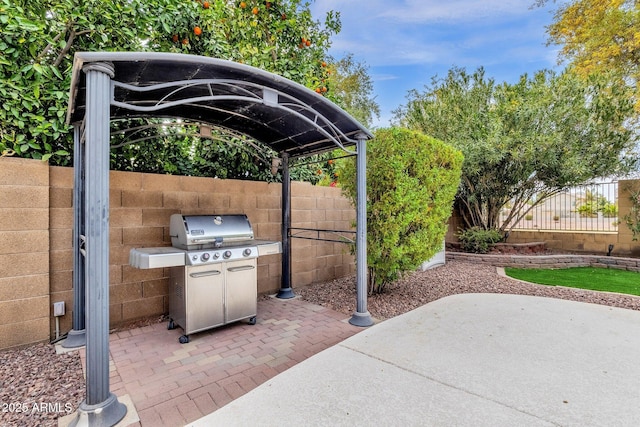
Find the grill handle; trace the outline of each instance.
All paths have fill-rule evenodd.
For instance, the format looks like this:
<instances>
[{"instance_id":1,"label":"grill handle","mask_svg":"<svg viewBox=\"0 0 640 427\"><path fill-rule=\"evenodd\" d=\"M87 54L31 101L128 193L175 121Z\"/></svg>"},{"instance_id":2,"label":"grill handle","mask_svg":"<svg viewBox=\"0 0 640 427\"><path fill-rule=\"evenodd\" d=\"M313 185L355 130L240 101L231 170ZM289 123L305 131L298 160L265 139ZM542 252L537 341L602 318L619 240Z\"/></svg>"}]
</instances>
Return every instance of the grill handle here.
<instances>
[{"instance_id":1,"label":"grill handle","mask_svg":"<svg viewBox=\"0 0 640 427\"><path fill-rule=\"evenodd\" d=\"M194 278L198 278L212 276L220 275L222 271L216 270L209 270L211 271L207 271L190 273L190 277Z\"/></svg>"},{"instance_id":2,"label":"grill handle","mask_svg":"<svg viewBox=\"0 0 640 427\"><path fill-rule=\"evenodd\" d=\"M190 240L194 243L200 244L213 243L219 244L221 245L223 241L223 239L218 237L219 238L194 238Z\"/></svg>"},{"instance_id":3,"label":"grill handle","mask_svg":"<svg viewBox=\"0 0 640 427\"><path fill-rule=\"evenodd\" d=\"M241 266L228 268L227 272L228 271L231 272L238 272L242 271L251 270L255 268L255 267L251 265L247 265L245 266Z\"/></svg>"}]
</instances>

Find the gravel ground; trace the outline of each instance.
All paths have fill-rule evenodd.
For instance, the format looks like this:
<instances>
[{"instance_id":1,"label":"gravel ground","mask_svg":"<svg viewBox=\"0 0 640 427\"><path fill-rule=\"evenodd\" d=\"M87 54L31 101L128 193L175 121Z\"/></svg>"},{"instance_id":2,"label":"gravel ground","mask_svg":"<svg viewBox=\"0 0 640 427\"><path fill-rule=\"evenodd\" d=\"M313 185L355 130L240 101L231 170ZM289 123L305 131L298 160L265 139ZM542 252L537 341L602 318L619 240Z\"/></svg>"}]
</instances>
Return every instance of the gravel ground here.
<instances>
[{"instance_id":1,"label":"gravel ground","mask_svg":"<svg viewBox=\"0 0 640 427\"><path fill-rule=\"evenodd\" d=\"M57 418L76 410L85 395L85 382L83 378L80 360L77 352L56 355L53 346L48 344L38 344L21 349L0 351L0 426L57 426ZM368 310L375 319L382 320L393 317L445 296L463 293L504 293L550 297L640 310L640 297L530 284L498 276L495 267L453 260L435 269L410 273L396 283L387 287L385 294L369 296L368 301ZM296 289L296 294L309 301L349 315L355 311L355 277L348 277L329 282Z\"/></svg>"},{"instance_id":2,"label":"gravel ground","mask_svg":"<svg viewBox=\"0 0 640 427\"><path fill-rule=\"evenodd\" d=\"M85 386L80 359L78 352L56 355L55 347L47 343L42 343L19 349L0 351L0 426L57 426L57 419L75 411L84 398Z\"/></svg>"},{"instance_id":3,"label":"gravel ground","mask_svg":"<svg viewBox=\"0 0 640 427\"><path fill-rule=\"evenodd\" d=\"M391 318L438 299L451 295L465 293L503 293L550 297L612 306L636 310L640 310L640 297L575 289L537 285L514 280L497 275L496 267L453 260L447 262L444 266L429 270L410 273L397 282L387 287L385 294L368 296L367 309L373 317L379 320ZM314 285L295 290L296 294L309 301L349 315L355 311L356 284L354 276L335 280L324 284Z\"/></svg>"}]
</instances>

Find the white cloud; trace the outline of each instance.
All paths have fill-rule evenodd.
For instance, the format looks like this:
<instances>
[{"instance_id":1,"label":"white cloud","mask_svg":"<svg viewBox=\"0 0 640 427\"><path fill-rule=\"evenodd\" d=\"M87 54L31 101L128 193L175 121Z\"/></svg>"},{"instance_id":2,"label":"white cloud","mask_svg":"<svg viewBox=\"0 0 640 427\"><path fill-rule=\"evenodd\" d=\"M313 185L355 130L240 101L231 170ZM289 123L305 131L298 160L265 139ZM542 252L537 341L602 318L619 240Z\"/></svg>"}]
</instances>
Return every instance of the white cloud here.
<instances>
[{"instance_id":1,"label":"white cloud","mask_svg":"<svg viewBox=\"0 0 640 427\"><path fill-rule=\"evenodd\" d=\"M487 75L499 81L513 81L525 72L531 73L543 68L555 68L557 50L546 46L545 26L550 23L549 7L530 9L535 0L317 0L311 4L313 16L322 22L325 11L332 10L341 12L342 31L332 39L331 54L338 58L348 54L369 66L382 110L381 124L388 121L391 110L403 102L407 89L423 87L433 75L443 75L454 66L475 70L479 66L486 67Z\"/></svg>"},{"instance_id":2,"label":"white cloud","mask_svg":"<svg viewBox=\"0 0 640 427\"><path fill-rule=\"evenodd\" d=\"M378 82L396 80L400 78L398 75L392 74L378 74L374 73L370 75L373 81Z\"/></svg>"},{"instance_id":3,"label":"white cloud","mask_svg":"<svg viewBox=\"0 0 640 427\"><path fill-rule=\"evenodd\" d=\"M521 15L530 11L526 0L450 0L446 1L432 0L408 0L396 3L395 7L382 9L378 16L390 18L399 22L422 23L455 23L507 17Z\"/></svg>"},{"instance_id":4,"label":"white cloud","mask_svg":"<svg viewBox=\"0 0 640 427\"><path fill-rule=\"evenodd\" d=\"M544 24L540 18L540 10L531 10L529 0L395 0L323 0L312 3L313 14L319 19L326 10L335 10L341 13L343 25L342 32L333 38L332 53L338 57L351 53L371 66L445 63L450 65L463 63L477 57L480 65L488 52L491 56L492 47L507 43L526 45L528 50L545 50L543 43L532 48L532 40L539 40L544 31ZM530 19L539 21L530 26L514 25L513 22L526 21Z\"/></svg>"}]
</instances>

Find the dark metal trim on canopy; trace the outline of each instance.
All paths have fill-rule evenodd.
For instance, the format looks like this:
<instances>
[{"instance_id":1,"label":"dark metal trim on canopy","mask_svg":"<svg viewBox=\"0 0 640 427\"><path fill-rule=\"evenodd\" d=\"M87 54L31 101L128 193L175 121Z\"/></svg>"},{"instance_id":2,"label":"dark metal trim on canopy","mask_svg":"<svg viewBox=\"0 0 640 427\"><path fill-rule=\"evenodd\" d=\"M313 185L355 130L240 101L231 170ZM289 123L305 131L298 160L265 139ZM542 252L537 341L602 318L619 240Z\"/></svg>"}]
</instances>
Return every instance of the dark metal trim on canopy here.
<instances>
[{"instance_id":1,"label":"dark metal trim on canopy","mask_svg":"<svg viewBox=\"0 0 640 427\"><path fill-rule=\"evenodd\" d=\"M232 61L182 54L151 52L82 52L75 55L71 86L71 98L67 118L69 124L83 120L86 105L86 77L82 70L83 65L90 62L104 62L113 64L114 76L111 82L111 115L112 119L132 117L168 117L181 118L225 128L247 135L280 153L287 153L290 159L356 145L358 135L371 138L371 133L356 120L324 97L299 84L277 75Z\"/></svg>"}]
</instances>

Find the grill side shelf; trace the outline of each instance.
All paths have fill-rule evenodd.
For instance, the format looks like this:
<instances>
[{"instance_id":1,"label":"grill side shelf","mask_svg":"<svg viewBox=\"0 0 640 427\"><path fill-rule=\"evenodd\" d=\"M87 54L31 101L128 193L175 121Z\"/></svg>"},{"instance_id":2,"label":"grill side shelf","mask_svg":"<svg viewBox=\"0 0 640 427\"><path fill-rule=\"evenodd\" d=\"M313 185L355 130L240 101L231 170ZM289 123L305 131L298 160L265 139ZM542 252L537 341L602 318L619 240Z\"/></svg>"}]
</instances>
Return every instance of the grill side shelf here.
<instances>
[{"instance_id":1,"label":"grill side shelf","mask_svg":"<svg viewBox=\"0 0 640 427\"><path fill-rule=\"evenodd\" d=\"M129 264L133 267L140 269L145 269L169 267L184 266L186 262L186 251L172 247L154 247L152 248L134 248L130 250L129 260Z\"/></svg>"}]
</instances>

